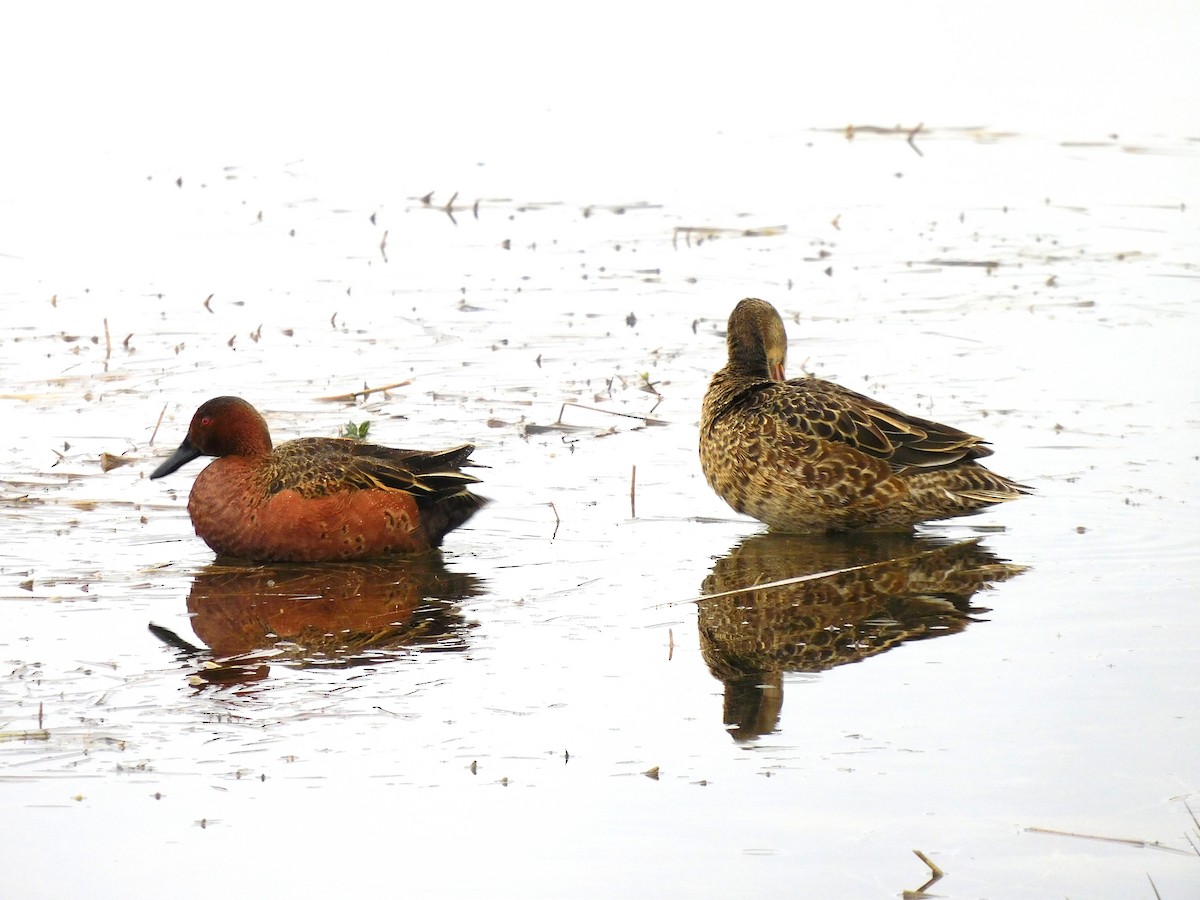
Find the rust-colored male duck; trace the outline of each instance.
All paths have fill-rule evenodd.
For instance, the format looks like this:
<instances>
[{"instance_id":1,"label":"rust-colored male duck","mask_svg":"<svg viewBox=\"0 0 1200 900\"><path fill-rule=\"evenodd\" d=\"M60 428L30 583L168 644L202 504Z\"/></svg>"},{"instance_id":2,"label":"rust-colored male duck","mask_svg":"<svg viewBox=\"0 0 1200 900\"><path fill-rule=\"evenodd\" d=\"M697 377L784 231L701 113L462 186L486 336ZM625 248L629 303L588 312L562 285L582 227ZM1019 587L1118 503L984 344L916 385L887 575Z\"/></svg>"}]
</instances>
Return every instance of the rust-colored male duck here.
<instances>
[{"instance_id":1,"label":"rust-colored male duck","mask_svg":"<svg viewBox=\"0 0 1200 900\"><path fill-rule=\"evenodd\" d=\"M187 505L196 533L219 555L262 561L309 562L359 559L424 552L439 546L447 533L467 521L485 501L468 490L478 479L461 471L475 448L468 443L440 451L394 449L342 438L311 437L288 441L274 448L266 422L254 407L241 398L225 396L206 401L195 413L183 443L150 477L161 478L201 455L218 457L197 476Z\"/></svg>"},{"instance_id":2,"label":"rust-colored male duck","mask_svg":"<svg viewBox=\"0 0 1200 900\"><path fill-rule=\"evenodd\" d=\"M784 532L842 531L865 528L907 529L920 522L969 514L1027 493L1031 490L983 467L976 460L993 452L980 437L909 414L833 383L809 377L784 380L787 340L782 318L769 302L748 297L737 304L728 322L726 366L714 375L703 402L698 453L708 484L733 508Z\"/></svg>"}]
</instances>

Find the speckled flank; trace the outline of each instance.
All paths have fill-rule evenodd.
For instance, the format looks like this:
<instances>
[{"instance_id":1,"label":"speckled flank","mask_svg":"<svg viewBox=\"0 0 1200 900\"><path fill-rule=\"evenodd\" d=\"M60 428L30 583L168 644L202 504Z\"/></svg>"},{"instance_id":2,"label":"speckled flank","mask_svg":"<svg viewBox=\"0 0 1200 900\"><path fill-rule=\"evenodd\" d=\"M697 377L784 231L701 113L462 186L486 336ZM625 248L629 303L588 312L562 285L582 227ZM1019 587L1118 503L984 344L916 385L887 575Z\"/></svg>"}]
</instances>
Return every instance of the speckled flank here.
<instances>
[{"instance_id":1,"label":"speckled flank","mask_svg":"<svg viewBox=\"0 0 1200 900\"><path fill-rule=\"evenodd\" d=\"M273 449L266 423L253 407L239 398L221 397L201 405L179 450L150 476L162 477L200 454L219 457L200 473L191 491L188 507L195 531L217 554L261 561L302 561L357 560L389 555L422 552L441 545L444 535L469 519L484 502L468 488L479 480L462 472L474 447L467 444L437 452L401 450L336 438L305 438L287 442Z\"/></svg>"},{"instance_id":2,"label":"speckled flank","mask_svg":"<svg viewBox=\"0 0 1200 900\"><path fill-rule=\"evenodd\" d=\"M737 305L729 319L727 365L714 375L703 402L700 432L700 461L708 483L731 507L782 531L805 532L867 528L908 528L923 521L968 514L1028 492L1028 488L996 474L974 461L993 452L981 438L898 410L833 383L811 378L782 381L786 355L786 336L781 318L769 302L748 298Z\"/></svg>"}]
</instances>

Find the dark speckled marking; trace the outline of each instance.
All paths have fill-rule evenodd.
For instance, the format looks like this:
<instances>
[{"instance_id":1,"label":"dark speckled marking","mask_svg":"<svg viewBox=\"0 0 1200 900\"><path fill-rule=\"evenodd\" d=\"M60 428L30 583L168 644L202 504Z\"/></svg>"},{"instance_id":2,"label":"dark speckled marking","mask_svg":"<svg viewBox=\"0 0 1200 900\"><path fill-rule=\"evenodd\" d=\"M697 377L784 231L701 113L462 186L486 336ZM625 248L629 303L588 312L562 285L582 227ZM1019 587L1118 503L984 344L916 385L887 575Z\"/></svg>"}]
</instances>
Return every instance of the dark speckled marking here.
<instances>
[{"instance_id":1,"label":"dark speckled marking","mask_svg":"<svg viewBox=\"0 0 1200 900\"><path fill-rule=\"evenodd\" d=\"M733 508L783 531L816 531L879 527L909 527L921 521L967 514L1028 492L1026 488L974 462L992 452L978 436L911 415L830 382L806 377L783 382L770 380L770 367L786 362L786 335L779 314L765 301L749 299L740 302L729 318L727 365L714 375L704 399L700 431L700 464L711 487Z\"/></svg>"}]
</instances>

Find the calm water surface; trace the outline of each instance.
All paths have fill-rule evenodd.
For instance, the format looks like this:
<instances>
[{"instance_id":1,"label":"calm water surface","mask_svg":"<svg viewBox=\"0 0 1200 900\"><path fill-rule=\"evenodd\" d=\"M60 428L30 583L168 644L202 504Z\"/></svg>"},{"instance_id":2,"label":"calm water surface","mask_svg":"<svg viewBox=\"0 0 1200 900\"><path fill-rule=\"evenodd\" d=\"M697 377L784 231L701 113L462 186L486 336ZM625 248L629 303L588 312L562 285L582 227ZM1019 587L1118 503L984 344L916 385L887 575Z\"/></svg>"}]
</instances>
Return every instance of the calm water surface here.
<instances>
[{"instance_id":1,"label":"calm water surface","mask_svg":"<svg viewBox=\"0 0 1200 900\"><path fill-rule=\"evenodd\" d=\"M903 135L789 127L756 139L716 134L679 157L678 178L653 184L539 172L537 165L337 165L302 158L247 162L214 154L171 165L112 159L5 188L0 250L0 544L0 827L6 896L201 897L235 885L239 893L430 890L450 896L740 896L893 897L928 880L918 849L948 873L931 891L946 897L1147 896L1191 897L1200 883L1200 813L1197 524L1200 148L1189 137L1007 132L928 126L909 147ZM695 454L700 397L723 356L724 318L745 294L772 300L788 321L791 365L990 438L995 469L1036 487L1035 496L910 537L857 541L775 537L731 513L704 485ZM431 561L340 567L221 567L191 530L184 503L199 464L153 484L145 476L179 442L198 403L220 393L242 394L266 414L277 441L369 420L373 440L417 447L474 440L489 505ZM868 562L868 573L706 599L700 596ZM751 154L757 163L704 189L692 177ZM329 397L392 385L349 402Z\"/></svg>"}]
</instances>

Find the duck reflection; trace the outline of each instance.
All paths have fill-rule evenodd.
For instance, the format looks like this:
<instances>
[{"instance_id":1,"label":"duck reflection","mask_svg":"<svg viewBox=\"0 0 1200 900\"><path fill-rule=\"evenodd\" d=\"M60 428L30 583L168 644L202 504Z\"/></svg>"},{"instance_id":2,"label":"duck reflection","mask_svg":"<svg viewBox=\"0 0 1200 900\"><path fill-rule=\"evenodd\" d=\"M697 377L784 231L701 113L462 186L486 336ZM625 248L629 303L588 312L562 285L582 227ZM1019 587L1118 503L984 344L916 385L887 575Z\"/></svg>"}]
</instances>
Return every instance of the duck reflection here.
<instances>
[{"instance_id":1,"label":"duck reflection","mask_svg":"<svg viewBox=\"0 0 1200 900\"><path fill-rule=\"evenodd\" d=\"M196 574L187 601L193 632L212 652L193 680L197 683L255 681L267 676L269 661L298 666L355 666L393 657L400 648L440 651L466 650L469 625L456 603L481 592L482 582L474 575L447 571L438 552L377 562L260 565L219 560ZM189 653L204 653L163 628L151 627L160 638Z\"/></svg>"},{"instance_id":2,"label":"duck reflection","mask_svg":"<svg viewBox=\"0 0 1200 900\"><path fill-rule=\"evenodd\" d=\"M713 675L725 684L724 722L735 740L748 740L774 730L782 707L782 672L818 672L842 664L860 661L906 641L956 633L988 609L971 606L973 594L1025 570L998 558L976 540L953 543L927 535L866 533L854 535L812 535L764 534L748 537L717 563L703 582L698 619L702 655Z\"/></svg>"}]
</instances>

